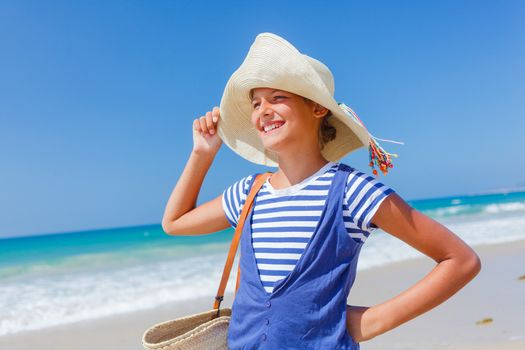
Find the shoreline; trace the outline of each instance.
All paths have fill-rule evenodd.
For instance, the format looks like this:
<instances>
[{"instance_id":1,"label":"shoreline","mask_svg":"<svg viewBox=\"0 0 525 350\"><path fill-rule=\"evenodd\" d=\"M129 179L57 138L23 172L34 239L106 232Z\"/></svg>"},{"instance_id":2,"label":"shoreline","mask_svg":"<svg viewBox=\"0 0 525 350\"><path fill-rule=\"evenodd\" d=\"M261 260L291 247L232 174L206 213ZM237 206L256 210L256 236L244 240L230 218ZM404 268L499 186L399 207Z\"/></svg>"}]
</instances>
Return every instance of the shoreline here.
<instances>
[{"instance_id":1,"label":"shoreline","mask_svg":"<svg viewBox=\"0 0 525 350\"><path fill-rule=\"evenodd\" d=\"M525 316L521 310L525 310L525 281L517 279L525 274L525 240L472 246L481 258L482 270L472 281L446 301L422 315L386 333L360 344L363 350L396 349L441 349L452 350L525 349ZM0 337L0 349L21 350L37 348L73 349L142 349L141 339L145 330L155 324L185 315L212 309L213 295L183 303L168 303L155 308L34 330L24 331ZM369 306L383 302L405 290L427 274L436 265L433 260L423 257L403 261L359 271L348 299L348 304ZM231 307L233 294L227 292L220 307ZM492 322L480 325L475 323L487 318L492 318Z\"/></svg>"}]
</instances>

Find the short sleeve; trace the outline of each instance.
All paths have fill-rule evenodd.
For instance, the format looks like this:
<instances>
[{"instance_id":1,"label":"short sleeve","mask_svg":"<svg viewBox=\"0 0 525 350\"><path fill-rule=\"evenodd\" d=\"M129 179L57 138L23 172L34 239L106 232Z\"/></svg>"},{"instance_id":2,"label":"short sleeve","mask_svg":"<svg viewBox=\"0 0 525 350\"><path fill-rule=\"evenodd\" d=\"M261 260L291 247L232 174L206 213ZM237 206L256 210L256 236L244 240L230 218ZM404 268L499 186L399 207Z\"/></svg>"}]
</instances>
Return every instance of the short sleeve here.
<instances>
[{"instance_id":1,"label":"short sleeve","mask_svg":"<svg viewBox=\"0 0 525 350\"><path fill-rule=\"evenodd\" d=\"M369 233L379 228L371 223L372 218L382 202L388 195L395 192L392 188L380 182L372 176L354 169L348 176L345 194L345 204L352 222L361 230Z\"/></svg>"},{"instance_id":2,"label":"short sleeve","mask_svg":"<svg viewBox=\"0 0 525 350\"><path fill-rule=\"evenodd\" d=\"M222 201L223 209L228 221L234 229L237 225L243 206L245 202L255 175L250 175L239 180L227 188L223 193L222 197Z\"/></svg>"}]
</instances>

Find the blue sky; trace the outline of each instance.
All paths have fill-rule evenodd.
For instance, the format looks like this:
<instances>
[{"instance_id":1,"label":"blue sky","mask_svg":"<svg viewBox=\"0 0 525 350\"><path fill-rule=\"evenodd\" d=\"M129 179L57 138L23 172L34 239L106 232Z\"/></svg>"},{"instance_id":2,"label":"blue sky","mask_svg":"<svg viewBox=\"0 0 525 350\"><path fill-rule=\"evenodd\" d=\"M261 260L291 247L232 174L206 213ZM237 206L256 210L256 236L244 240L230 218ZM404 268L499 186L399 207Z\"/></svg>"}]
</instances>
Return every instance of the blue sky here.
<instances>
[{"instance_id":1,"label":"blue sky","mask_svg":"<svg viewBox=\"0 0 525 350\"><path fill-rule=\"evenodd\" d=\"M381 142L386 151L399 154L390 173L379 180L395 189L405 200L481 192L525 185L525 158L522 154L525 110L525 6L523 1L288 1L279 2L245 1L234 2L172 1L2 1L0 11L0 237L160 223L167 198L181 173L192 148L192 120L219 103L228 76L240 65L257 33L269 31L285 37L301 51L327 63L336 78L336 99L352 106L375 137L404 141L405 146ZM249 163L223 145L203 184L198 205L217 196L231 183L253 172L276 170ZM341 160L370 174L365 148Z\"/></svg>"}]
</instances>

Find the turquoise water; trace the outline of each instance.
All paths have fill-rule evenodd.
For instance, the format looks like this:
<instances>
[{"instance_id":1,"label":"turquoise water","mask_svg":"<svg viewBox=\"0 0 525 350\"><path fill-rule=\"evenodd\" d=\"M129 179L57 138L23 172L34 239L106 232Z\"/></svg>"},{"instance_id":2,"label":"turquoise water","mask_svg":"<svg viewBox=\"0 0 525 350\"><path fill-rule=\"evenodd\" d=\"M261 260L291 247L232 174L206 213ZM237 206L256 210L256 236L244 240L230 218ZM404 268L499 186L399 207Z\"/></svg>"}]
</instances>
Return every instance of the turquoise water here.
<instances>
[{"instance_id":1,"label":"turquoise water","mask_svg":"<svg viewBox=\"0 0 525 350\"><path fill-rule=\"evenodd\" d=\"M30 236L0 240L0 266L33 262L38 261L53 261L64 257L82 254L109 253L117 251L133 251L137 249L160 248L170 246L183 246L188 248L210 243L223 243L229 241L233 230L227 230L208 235L194 236L170 236L164 233L160 225L143 226L97 230L68 233Z\"/></svg>"},{"instance_id":2,"label":"turquoise water","mask_svg":"<svg viewBox=\"0 0 525 350\"><path fill-rule=\"evenodd\" d=\"M147 225L145 226L129 227L75 232L71 233L53 234L4 239L0 239L0 269L2 266L39 261L52 261L66 256L121 251L130 251L141 249L181 246L188 248L213 243L221 243L230 242L234 230L229 229L209 235L189 236L170 236L164 233L160 225ZM439 220L463 216L469 216L518 211L525 206L525 191L517 192L447 197L407 201L412 206L429 216Z\"/></svg>"},{"instance_id":3,"label":"turquoise water","mask_svg":"<svg viewBox=\"0 0 525 350\"><path fill-rule=\"evenodd\" d=\"M473 195L455 196L408 201L410 205L426 214L438 220L441 219L461 215L470 215L483 214L488 212L507 211L513 211L513 206L519 207L525 203L525 191L519 192L497 193Z\"/></svg>"},{"instance_id":4,"label":"turquoise water","mask_svg":"<svg viewBox=\"0 0 525 350\"><path fill-rule=\"evenodd\" d=\"M218 285L233 232L233 228L212 234L195 236L170 236L164 233L159 225L144 226L0 239L0 316L0 335L110 315L155 307L167 302L184 301L203 296L210 296L210 303ZM517 192L485 194L408 201L410 205L446 226L471 245L486 244L525 239L525 191ZM419 252L382 231L374 232L366 242L361 252L358 270L420 256ZM233 291L235 274L233 270L227 290Z\"/></svg>"}]
</instances>

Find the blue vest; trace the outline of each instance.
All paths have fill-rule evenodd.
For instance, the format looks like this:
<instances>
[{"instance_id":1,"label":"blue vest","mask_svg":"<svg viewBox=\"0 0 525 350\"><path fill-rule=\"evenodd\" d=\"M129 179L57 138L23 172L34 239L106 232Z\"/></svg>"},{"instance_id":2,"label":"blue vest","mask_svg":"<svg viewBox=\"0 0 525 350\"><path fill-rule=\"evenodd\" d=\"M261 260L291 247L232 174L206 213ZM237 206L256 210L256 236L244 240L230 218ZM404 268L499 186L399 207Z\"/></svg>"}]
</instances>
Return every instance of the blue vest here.
<instances>
[{"instance_id":1,"label":"blue vest","mask_svg":"<svg viewBox=\"0 0 525 350\"><path fill-rule=\"evenodd\" d=\"M264 289L259 277L251 239L251 227L253 208L248 215L242 233L240 245L241 253L241 274L240 283L232 307L232 314L228 331L228 347L233 350L244 349L348 349L355 350L361 348L347 332L346 321L346 313L347 297L355 279L358 256L362 245L348 235L343 219L343 201L347 177L351 171L350 166L340 163L328 192L328 196L318 224L297 264L287 277L277 282L271 295Z\"/></svg>"}]
</instances>

